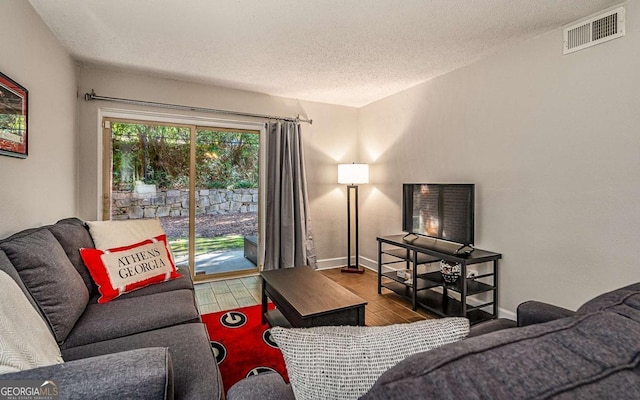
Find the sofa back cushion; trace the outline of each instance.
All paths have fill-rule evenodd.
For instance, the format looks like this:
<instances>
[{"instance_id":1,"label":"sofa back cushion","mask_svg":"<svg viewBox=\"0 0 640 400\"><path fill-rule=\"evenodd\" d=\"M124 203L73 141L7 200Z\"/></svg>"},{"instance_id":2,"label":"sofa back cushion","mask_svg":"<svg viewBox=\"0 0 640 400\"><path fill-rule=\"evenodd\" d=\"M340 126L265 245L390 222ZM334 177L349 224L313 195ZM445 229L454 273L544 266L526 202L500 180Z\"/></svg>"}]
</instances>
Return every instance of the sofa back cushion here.
<instances>
[{"instance_id":1,"label":"sofa back cushion","mask_svg":"<svg viewBox=\"0 0 640 400\"><path fill-rule=\"evenodd\" d=\"M6 254L18 273L21 279L41 310L53 332L58 343L63 342L86 307L89 300L89 293L81 277L70 261L61 245L48 229L27 230L24 234L17 234L0 243L0 247Z\"/></svg>"},{"instance_id":2,"label":"sofa back cushion","mask_svg":"<svg viewBox=\"0 0 640 400\"><path fill-rule=\"evenodd\" d=\"M52 334L42 318L26 298L15 280L3 271L0 271L0 314L2 321L0 325L0 374L25 370L43 366L58 364L63 362L59 348Z\"/></svg>"},{"instance_id":3,"label":"sofa back cushion","mask_svg":"<svg viewBox=\"0 0 640 400\"><path fill-rule=\"evenodd\" d=\"M88 229L82 221L76 218L68 218L57 222L56 224L48 227L49 230L60 243L70 261L82 278L89 292L90 296L97 294L97 287L92 278L80 255L79 248L93 248L94 246L91 236Z\"/></svg>"},{"instance_id":4,"label":"sofa back cushion","mask_svg":"<svg viewBox=\"0 0 640 400\"><path fill-rule=\"evenodd\" d=\"M640 295L628 297L614 309L584 314L518 329L494 332L413 356L384 373L364 399L436 398L441 399L480 398L593 398L593 393L604 393L608 398L625 399L640 399Z\"/></svg>"},{"instance_id":5,"label":"sofa back cushion","mask_svg":"<svg viewBox=\"0 0 640 400\"><path fill-rule=\"evenodd\" d=\"M635 283L603 294L596 297L582 305L576 312L579 314L584 314L596 311L605 310L623 304L627 298L640 294L640 283Z\"/></svg>"},{"instance_id":6,"label":"sofa back cushion","mask_svg":"<svg viewBox=\"0 0 640 400\"><path fill-rule=\"evenodd\" d=\"M40 315L44 320L45 318L41 312L37 304L22 281L17 271L9 259L4 252L5 251L0 250L0 271L4 272L15 281L18 286L21 290L26 299L30 302L33 307Z\"/></svg>"}]
</instances>

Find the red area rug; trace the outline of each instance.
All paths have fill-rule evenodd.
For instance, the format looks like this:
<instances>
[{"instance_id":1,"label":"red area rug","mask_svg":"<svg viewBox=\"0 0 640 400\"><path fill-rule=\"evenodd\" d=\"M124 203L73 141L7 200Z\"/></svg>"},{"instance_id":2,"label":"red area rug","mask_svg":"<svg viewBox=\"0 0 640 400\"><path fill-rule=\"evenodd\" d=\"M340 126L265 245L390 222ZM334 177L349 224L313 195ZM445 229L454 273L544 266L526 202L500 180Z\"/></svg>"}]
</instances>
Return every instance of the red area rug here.
<instances>
[{"instance_id":1,"label":"red area rug","mask_svg":"<svg viewBox=\"0 0 640 400\"><path fill-rule=\"evenodd\" d=\"M273 371L279 373L287 383L288 378L282 354L271 337L268 324L261 324L261 305L257 305L203 315L202 320L206 325L214 352L223 380L225 391L238 381L252 375ZM274 308L272 303L269 308Z\"/></svg>"}]
</instances>

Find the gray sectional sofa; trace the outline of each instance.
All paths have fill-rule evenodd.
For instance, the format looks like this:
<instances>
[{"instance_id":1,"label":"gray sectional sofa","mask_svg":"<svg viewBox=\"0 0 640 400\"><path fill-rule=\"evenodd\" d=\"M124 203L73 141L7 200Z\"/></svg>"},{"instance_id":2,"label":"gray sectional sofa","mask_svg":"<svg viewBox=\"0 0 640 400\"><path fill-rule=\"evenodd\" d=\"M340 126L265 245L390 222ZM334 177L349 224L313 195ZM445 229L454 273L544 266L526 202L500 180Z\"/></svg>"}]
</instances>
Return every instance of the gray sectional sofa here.
<instances>
[{"instance_id":1,"label":"gray sectional sofa","mask_svg":"<svg viewBox=\"0 0 640 400\"><path fill-rule=\"evenodd\" d=\"M93 248L93 243L89 232L81 220L71 217L51 225L23 231L0 241L0 269L9 275L19 286L23 293L47 324L61 351L65 363L0 375L0 380L52 380L57 385L61 399L218 399L223 397L223 390L217 366L205 327L201 322L196 305L192 281L188 271L180 270L181 278L143 288L121 296L105 304L97 304L98 291L79 254L79 248Z\"/></svg>"},{"instance_id":2,"label":"gray sectional sofa","mask_svg":"<svg viewBox=\"0 0 640 400\"><path fill-rule=\"evenodd\" d=\"M94 247L91 237L83 221L71 217L51 225L23 231L0 241L0 270L17 284L16 292L23 294L49 328L43 328L58 344L65 363L0 375L0 380L50 380L56 383L61 399L219 399L225 396L207 333L196 308L193 284L187 271L181 271L182 278L136 290L104 304L97 304L97 290L78 252L79 248ZM518 321L496 320L474 326L466 339L411 356L385 372L362 399L588 399L595 398L640 399L640 282L593 298L575 312L539 302L525 302L518 307ZM264 374L246 379L229 388L228 400L263 399L293 399L293 391L277 374ZM28 340L30 332L21 332Z\"/></svg>"},{"instance_id":3,"label":"gray sectional sofa","mask_svg":"<svg viewBox=\"0 0 640 400\"><path fill-rule=\"evenodd\" d=\"M640 282L596 297L586 303L575 312L551 305L533 301L521 304L518 308L518 326L512 328L510 321L496 320L474 326L466 339L411 356L385 372L361 399L367 400L438 399L640 399ZM293 399L293 392L277 373L247 378L230 388L227 395L228 400L263 399Z\"/></svg>"}]
</instances>

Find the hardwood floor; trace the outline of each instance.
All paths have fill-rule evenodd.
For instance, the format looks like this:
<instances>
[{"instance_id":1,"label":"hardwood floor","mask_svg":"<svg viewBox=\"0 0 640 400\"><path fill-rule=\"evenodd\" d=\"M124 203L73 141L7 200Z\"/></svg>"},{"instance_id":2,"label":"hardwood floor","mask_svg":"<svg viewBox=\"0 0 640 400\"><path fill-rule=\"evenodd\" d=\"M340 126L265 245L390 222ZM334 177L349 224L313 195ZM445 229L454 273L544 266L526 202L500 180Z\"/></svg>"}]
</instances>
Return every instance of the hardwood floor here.
<instances>
[{"instance_id":1,"label":"hardwood floor","mask_svg":"<svg viewBox=\"0 0 640 400\"><path fill-rule=\"evenodd\" d=\"M339 268L318 271L342 286L368 301L365 311L365 321L368 326L379 326L417 321L436 317L423 310L412 311L410 302L389 290L383 288L383 293L379 295L377 291L377 273L366 269L363 274L354 274L342 273ZM259 276L246 277L206 283L199 283L195 286L197 302L201 314L260 304L261 289Z\"/></svg>"}]
</instances>

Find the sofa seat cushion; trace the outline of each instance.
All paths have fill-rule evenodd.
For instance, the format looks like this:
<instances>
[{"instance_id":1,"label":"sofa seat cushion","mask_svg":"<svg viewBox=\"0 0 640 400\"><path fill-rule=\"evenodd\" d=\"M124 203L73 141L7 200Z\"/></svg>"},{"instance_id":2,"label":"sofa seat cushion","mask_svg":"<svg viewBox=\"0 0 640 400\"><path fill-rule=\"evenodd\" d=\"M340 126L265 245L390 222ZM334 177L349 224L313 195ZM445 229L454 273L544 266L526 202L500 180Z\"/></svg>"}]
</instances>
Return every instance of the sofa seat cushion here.
<instances>
[{"instance_id":1,"label":"sofa seat cushion","mask_svg":"<svg viewBox=\"0 0 640 400\"><path fill-rule=\"evenodd\" d=\"M517 329L511 329L469 339L410 357L385 373L362 399L436 398L440 399L483 398L527 399L538 398L594 398L586 395L596 387L609 398L623 399L640 398L640 322L615 312L601 311ZM634 305L625 304L628 312Z\"/></svg>"},{"instance_id":2,"label":"sofa seat cushion","mask_svg":"<svg viewBox=\"0 0 640 400\"><path fill-rule=\"evenodd\" d=\"M87 228L82 221L76 218L68 218L59 221L55 224L47 227L48 229L60 243L69 259L82 278L91 296L97 293L97 287L93 280L80 255L79 248L90 248L94 247L92 239Z\"/></svg>"},{"instance_id":3,"label":"sofa seat cushion","mask_svg":"<svg viewBox=\"0 0 640 400\"><path fill-rule=\"evenodd\" d=\"M78 359L117 352L150 347L168 347L173 366L175 399L221 399L223 390L217 366L206 330L202 323L189 323L155 330L110 340L62 350L63 357L67 362Z\"/></svg>"},{"instance_id":4,"label":"sofa seat cushion","mask_svg":"<svg viewBox=\"0 0 640 400\"><path fill-rule=\"evenodd\" d=\"M63 349L83 345L89 343L113 339L151 330L199 320L199 315L195 303L193 292L189 290L179 290L170 292L158 293L146 296L127 299L123 299L102 304L89 304L62 346Z\"/></svg>"},{"instance_id":5,"label":"sofa seat cushion","mask_svg":"<svg viewBox=\"0 0 640 400\"><path fill-rule=\"evenodd\" d=\"M12 236L7 240L0 242L0 247L6 254L18 272L21 279L38 305L59 343L63 342L86 307L89 300L89 292L81 277L67 256L61 245L49 230L43 228L23 232Z\"/></svg>"}]
</instances>

